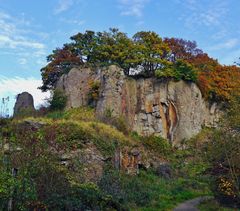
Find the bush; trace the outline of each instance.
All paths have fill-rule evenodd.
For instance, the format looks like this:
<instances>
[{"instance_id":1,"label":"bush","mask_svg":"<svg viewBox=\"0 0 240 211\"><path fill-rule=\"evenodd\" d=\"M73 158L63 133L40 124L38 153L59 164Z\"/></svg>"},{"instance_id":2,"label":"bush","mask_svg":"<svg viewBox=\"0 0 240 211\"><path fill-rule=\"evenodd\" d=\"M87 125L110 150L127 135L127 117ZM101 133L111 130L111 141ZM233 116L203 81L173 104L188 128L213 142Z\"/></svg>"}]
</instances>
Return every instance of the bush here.
<instances>
[{"instance_id":1,"label":"bush","mask_svg":"<svg viewBox=\"0 0 240 211\"><path fill-rule=\"evenodd\" d=\"M7 210L8 202L11 197L13 200L13 210L67 210L71 211L78 210L121 210L121 205L112 200L112 198L101 191L98 186L90 183L83 183L78 179L81 174L81 169L73 170L67 166L61 164L61 154L55 153L60 151L64 152L68 151L65 147L71 148L76 146L80 141L84 139L84 132L75 124L64 124L46 125L39 129L25 126L24 124L12 125L12 130L5 134L7 140L11 145L12 152L6 155L0 153L0 210ZM17 177L12 177L11 168L18 166ZM0 123L5 125L3 121ZM18 150L14 150L17 146ZM0 131L2 133L2 126Z\"/></svg>"},{"instance_id":2,"label":"bush","mask_svg":"<svg viewBox=\"0 0 240 211\"><path fill-rule=\"evenodd\" d=\"M160 69L155 72L155 76L158 78L173 78L177 80L177 81L182 80L196 82L197 80L197 73L193 66L190 64L182 60L177 60L176 63L169 64L167 65L162 69Z\"/></svg>"},{"instance_id":3,"label":"bush","mask_svg":"<svg viewBox=\"0 0 240 211\"><path fill-rule=\"evenodd\" d=\"M67 97L62 90L61 90L58 89L54 90L52 98L49 101L50 105L50 109L53 110L63 110L66 106L67 101Z\"/></svg>"},{"instance_id":4,"label":"bush","mask_svg":"<svg viewBox=\"0 0 240 211\"><path fill-rule=\"evenodd\" d=\"M238 97L232 102L229 110L226 114L219 128L215 130L215 131L212 137L212 141L208 143L207 158L211 165L211 172L214 178L214 182L212 188L214 193L216 197L221 203L240 207L240 166L239 162L240 148L240 132L239 128L240 122L240 116L239 112L240 106L240 98Z\"/></svg>"},{"instance_id":5,"label":"bush","mask_svg":"<svg viewBox=\"0 0 240 211\"><path fill-rule=\"evenodd\" d=\"M118 116L114 116L113 114L114 110L110 108L107 108L104 112L103 116L99 119L106 124L108 124L115 127L117 129L122 132L126 135L130 134L129 133L128 125L127 122L126 117L125 117L122 115Z\"/></svg>"},{"instance_id":6,"label":"bush","mask_svg":"<svg viewBox=\"0 0 240 211\"><path fill-rule=\"evenodd\" d=\"M90 90L88 94L88 104L93 107L97 106L96 105L96 101L97 102L99 98L100 86L100 81L96 81L90 80L88 84L90 86Z\"/></svg>"},{"instance_id":7,"label":"bush","mask_svg":"<svg viewBox=\"0 0 240 211\"><path fill-rule=\"evenodd\" d=\"M169 141L161 137L154 136L151 136L147 137L142 137L142 141L145 146L149 149L160 154L164 155L168 155L171 150L172 149L170 144Z\"/></svg>"}]
</instances>

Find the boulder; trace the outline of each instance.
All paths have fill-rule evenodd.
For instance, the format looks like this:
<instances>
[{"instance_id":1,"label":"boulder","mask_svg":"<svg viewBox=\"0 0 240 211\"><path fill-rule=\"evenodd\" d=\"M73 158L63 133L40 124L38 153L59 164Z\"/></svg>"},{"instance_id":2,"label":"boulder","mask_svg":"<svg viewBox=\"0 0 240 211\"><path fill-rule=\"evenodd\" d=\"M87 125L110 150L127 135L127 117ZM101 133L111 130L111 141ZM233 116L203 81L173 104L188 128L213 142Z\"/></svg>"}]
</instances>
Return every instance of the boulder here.
<instances>
[{"instance_id":1,"label":"boulder","mask_svg":"<svg viewBox=\"0 0 240 211\"><path fill-rule=\"evenodd\" d=\"M159 165L156 169L156 174L161 177L165 179L171 179L172 177L172 169L170 165L171 164L165 163L163 163Z\"/></svg>"},{"instance_id":2,"label":"boulder","mask_svg":"<svg viewBox=\"0 0 240 211\"><path fill-rule=\"evenodd\" d=\"M34 102L33 98L31 94L27 92L23 92L23 93L17 95L16 102L14 108L14 116L16 116L26 112L30 112L35 110L34 106Z\"/></svg>"}]
</instances>

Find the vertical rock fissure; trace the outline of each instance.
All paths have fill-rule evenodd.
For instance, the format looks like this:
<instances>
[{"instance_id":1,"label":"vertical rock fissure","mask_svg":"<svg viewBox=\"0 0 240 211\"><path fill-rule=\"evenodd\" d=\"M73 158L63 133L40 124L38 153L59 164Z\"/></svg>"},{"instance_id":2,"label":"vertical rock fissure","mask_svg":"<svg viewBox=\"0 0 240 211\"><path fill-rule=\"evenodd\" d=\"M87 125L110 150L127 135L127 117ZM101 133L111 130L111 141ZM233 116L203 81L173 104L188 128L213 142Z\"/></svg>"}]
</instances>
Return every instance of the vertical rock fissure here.
<instances>
[{"instance_id":1,"label":"vertical rock fissure","mask_svg":"<svg viewBox=\"0 0 240 211\"><path fill-rule=\"evenodd\" d=\"M177 127L178 121L178 115L176 107L173 102L170 102L169 105L168 110L168 114L169 130L169 137L168 137L171 142L173 142L175 133Z\"/></svg>"}]
</instances>

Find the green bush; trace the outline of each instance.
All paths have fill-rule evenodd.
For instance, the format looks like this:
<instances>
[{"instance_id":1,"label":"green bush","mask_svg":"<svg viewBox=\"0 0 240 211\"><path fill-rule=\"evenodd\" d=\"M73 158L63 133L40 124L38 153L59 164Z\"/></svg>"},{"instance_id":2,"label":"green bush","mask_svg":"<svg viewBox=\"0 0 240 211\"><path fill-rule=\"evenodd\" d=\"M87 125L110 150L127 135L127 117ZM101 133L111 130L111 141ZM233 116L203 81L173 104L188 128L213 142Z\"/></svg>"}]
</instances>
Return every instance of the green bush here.
<instances>
[{"instance_id":1,"label":"green bush","mask_svg":"<svg viewBox=\"0 0 240 211\"><path fill-rule=\"evenodd\" d=\"M155 76L158 78L172 78L178 81L181 80L196 82L197 80L197 73L193 66L193 65L190 64L182 60L178 60L174 63L173 63L165 65L165 67L161 69L159 69L155 72Z\"/></svg>"},{"instance_id":2,"label":"green bush","mask_svg":"<svg viewBox=\"0 0 240 211\"><path fill-rule=\"evenodd\" d=\"M96 185L89 183L82 183L78 175L81 175L81 169L72 170L65 165L60 164L61 155L53 152L67 152L69 148L76 149L77 145L84 141L85 133L77 124L68 124L61 123L57 124L48 124L39 129L28 127L24 124L12 125L12 130L5 135L12 149L11 153L5 155L0 152L0 210L7 210L9 199L13 198L13 210L67 210L71 211L78 210L121 210L121 205L113 201L111 197L103 193ZM17 176L13 177L10 170L16 165L18 169Z\"/></svg>"},{"instance_id":3,"label":"green bush","mask_svg":"<svg viewBox=\"0 0 240 211\"><path fill-rule=\"evenodd\" d=\"M63 110L66 106L67 101L67 97L62 90L57 89L55 90L54 90L52 98L49 100L50 104L50 108L52 111L57 110Z\"/></svg>"},{"instance_id":4,"label":"green bush","mask_svg":"<svg viewBox=\"0 0 240 211\"><path fill-rule=\"evenodd\" d=\"M142 143L149 149L160 154L164 155L168 155L169 153L172 149L171 145L170 145L169 141L161 137L154 136L151 136L147 137L142 137Z\"/></svg>"},{"instance_id":5,"label":"green bush","mask_svg":"<svg viewBox=\"0 0 240 211\"><path fill-rule=\"evenodd\" d=\"M207 158L211 165L211 171L214 181L212 184L212 189L215 196L221 203L230 205L240 207L240 165L239 161L240 155L240 132L239 128L240 122L240 115L239 111L240 107L240 98L238 97L232 101L228 111L224 116L219 128L215 129L215 131L212 136L211 141L207 145Z\"/></svg>"}]
</instances>

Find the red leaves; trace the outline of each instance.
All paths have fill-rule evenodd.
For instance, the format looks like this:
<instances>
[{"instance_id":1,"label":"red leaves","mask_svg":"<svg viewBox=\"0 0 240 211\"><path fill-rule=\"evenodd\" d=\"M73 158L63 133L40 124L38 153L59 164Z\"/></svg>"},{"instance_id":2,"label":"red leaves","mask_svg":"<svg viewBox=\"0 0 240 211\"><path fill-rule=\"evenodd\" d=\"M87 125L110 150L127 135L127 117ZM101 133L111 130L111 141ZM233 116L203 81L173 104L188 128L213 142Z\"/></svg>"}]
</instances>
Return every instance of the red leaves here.
<instances>
[{"instance_id":1,"label":"red leaves","mask_svg":"<svg viewBox=\"0 0 240 211\"><path fill-rule=\"evenodd\" d=\"M219 100L223 100L226 101L230 100L231 96L236 93L237 94L239 94L240 88L240 68L235 66L226 66L218 65L210 71L203 71L199 73L198 82L199 85L202 91L205 95L207 97L211 97L209 96L212 92L215 96L213 96Z\"/></svg>"}]
</instances>

